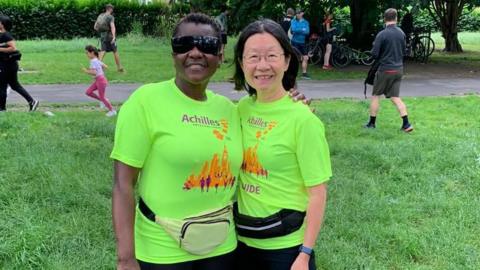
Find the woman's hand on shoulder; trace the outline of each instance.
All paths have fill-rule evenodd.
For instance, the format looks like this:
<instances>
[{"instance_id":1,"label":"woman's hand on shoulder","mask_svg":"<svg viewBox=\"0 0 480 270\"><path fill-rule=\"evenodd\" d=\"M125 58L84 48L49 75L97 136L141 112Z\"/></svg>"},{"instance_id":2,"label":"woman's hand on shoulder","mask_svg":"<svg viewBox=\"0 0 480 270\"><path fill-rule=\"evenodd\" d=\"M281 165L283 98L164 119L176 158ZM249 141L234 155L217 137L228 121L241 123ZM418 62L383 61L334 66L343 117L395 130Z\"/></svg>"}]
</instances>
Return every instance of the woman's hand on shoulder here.
<instances>
[{"instance_id":1,"label":"woman's hand on shoulder","mask_svg":"<svg viewBox=\"0 0 480 270\"><path fill-rule=\"evenodd\" d=\"M311 99L309 99L302 93L295 88L293 88L288 91L289 95L293 101L301 101L306 105L310 105L311 101Z\"/></svg>"},{"instance_id":2,"label":"woman's hand on shoulder","mask_svg":"<svg viewBox=\"0 0 480 270\"><path fill-rule=\"evenodd\" d=\"M302 101L305 105L310 106L312 100L308 98L302 93L295 88L293 88L288 91L289 93L289 95L293 101ZM315 111L314 107L309 109L313 112L315 112Z\"/></svg>"}]
</instances>

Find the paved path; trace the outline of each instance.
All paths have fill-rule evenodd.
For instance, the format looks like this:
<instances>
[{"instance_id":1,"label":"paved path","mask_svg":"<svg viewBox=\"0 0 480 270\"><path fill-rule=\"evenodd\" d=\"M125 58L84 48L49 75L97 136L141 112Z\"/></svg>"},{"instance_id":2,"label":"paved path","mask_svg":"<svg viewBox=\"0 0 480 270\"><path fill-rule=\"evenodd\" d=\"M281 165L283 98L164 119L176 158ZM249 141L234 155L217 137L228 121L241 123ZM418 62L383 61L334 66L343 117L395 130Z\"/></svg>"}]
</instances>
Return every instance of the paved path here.
<instances>
[{"instance_id":1,"label":"paved path","mask_svg":"<svg viewBox=\"0 0 480 270\"><path fill-rule=\"evenodd\" d=\"M436 96L459 95L467 93L475 93L480 94L480 79L409 79L407 78L402 81L401 92L401 96ZM315 81L299 81L299 89L308 97L313 99L328 98L363 98L363 80L327 81ZM26 89L36 98L40 100L42 104L51 102L54 103L67 103L90 102L93 100L83 94L89 85L77 84L74 85L25 85ZM141 84L112 84L107 89L107 97L114 102L121 102L127 99L128 97ZM238 92L233 90L233 84L229 83L210 83L209 88L223 95L227 96L233 100L237 100L246 94L244 92ZM24 101L19 95L12 91L8 98L8 103L23 103ZM369 86L368 92L371 92L371 86Z\"/></svg>"}]
</instances>

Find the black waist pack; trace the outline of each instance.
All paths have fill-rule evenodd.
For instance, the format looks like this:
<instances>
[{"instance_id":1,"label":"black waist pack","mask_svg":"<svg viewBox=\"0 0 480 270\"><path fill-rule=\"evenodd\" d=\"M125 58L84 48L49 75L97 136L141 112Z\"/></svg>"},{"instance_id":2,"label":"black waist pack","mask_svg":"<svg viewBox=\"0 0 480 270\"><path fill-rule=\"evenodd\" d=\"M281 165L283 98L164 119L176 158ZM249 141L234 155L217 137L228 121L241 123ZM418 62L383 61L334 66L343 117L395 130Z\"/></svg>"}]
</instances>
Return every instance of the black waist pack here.
<instances>
[{"instance_id":1,"label":"black waist pack","mask_svg":"<svg viewBox=\"0 0 480 270\"><path fill-rule=\"evenodd\" d=\"M364 94L365 100L367 97L366 92L367 88L367 84L372 85L374 84L375 77L377 72L380 65L380 61L376 60L375 60L373 64L371 66L368 72L364 82Z\"/></svg>"},{"instance_id":2,"label":"black waist pack","mask_svg":"<svg viewBox=\"0 0 480 270\"><path fill-rule=\"evenodd\" d=\"M263 239L287 235L298 230L303 224L306 212L289 209L283 209L276 213L267 217L262 218L247 216L239 213L237 204L235 204L233 209L234 217L237 233L241 236L259 239Z\"/></svg>"},{"instance_id":3,"label":"black waist pack","mask_svg":"<svg viewBox=\"0 0 480 270\"><path fill-rule=\"evenodd\" d=\"M21 55L20 51L16 51L6 54L5 53L1 59L4 61L8 62L19 61L21 60L22 54Z\"/></svg>"}]
</instances>

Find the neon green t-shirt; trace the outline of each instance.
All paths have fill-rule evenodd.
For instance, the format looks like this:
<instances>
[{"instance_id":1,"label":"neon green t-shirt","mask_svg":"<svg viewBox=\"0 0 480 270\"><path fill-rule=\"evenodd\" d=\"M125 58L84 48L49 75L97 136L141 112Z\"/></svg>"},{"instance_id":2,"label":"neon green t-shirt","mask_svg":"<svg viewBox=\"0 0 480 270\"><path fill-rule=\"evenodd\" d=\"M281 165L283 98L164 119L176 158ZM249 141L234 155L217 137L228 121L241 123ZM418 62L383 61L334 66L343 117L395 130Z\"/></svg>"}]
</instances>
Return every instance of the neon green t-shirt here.
<instances>
[{"instance_id":1,"label":"neon green t-shirt","mask_svg":"<svg viewBox=\"0 0 480 270\"><path fill-rule=\"evenodd\" d=\"M241 168L238 198L239 212L246 215L256 217L264 217L269 216L285 208L306 211L308 203L308 195L307 188L324 183L332 176L328 145L326 141L322 122L303 103L295 103L286 94L282 99L269 103L262 103L256 102L255 97L246 97L240 100L238 107L242 128L243 138L244 160ZM305 222L300 229L285 236L266 239L256 239L238 236L240 241L250 246L261 249L278 249L292 247L303 243L305 228Z\"/></svg>"},{"instance_id":2,"label":"neon green t-shirt","mask_svg":"<svg viewBox=\"0 0 480 270\"><path fill-rule=\"evenodd\" d=\"M181 219L201 212L223 207L232 203L242 159L242 149L240 124L236 106L226 98L207 90L207 101L197 101L185 96L178 88L173 80L145 85L135 91L122 107L117 122L114 146L111 157L128 165L142 169L138 181L139 194L154 213L161 217ZM192 255L183 250L179 246L164 230L161 226L145 218L137 208L135 222L135 251L137 259L147 262L164 264L181 262L216 256L233 251L236 247L236 237L233 223L227 241L205 256Z\"/></svg>"}]
</instances>

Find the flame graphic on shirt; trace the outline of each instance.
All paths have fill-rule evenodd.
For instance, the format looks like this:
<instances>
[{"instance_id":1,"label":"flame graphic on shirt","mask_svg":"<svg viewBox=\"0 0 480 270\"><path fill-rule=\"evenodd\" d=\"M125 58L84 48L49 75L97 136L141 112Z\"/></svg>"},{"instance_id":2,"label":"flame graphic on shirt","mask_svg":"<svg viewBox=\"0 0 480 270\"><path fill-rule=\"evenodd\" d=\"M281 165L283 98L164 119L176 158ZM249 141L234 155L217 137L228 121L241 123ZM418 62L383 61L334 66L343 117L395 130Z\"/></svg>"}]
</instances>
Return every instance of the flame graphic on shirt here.
<instances>
[{"instance_id":1,"label":"flame graphic on shirt","mask_svg":"<svg viewBox=\"0 0 480 270\"><path fill-rule=\"evenodd\" d=\"M258 158L257 152L260 141L262 139L277 125L277 122L273 121L268 123L268 125L262 130L256 131L256 136L257 142L254 147L248 147L244 152L243 156L243 160L241 168L243 172L254 174L258 176L262 176L268 179L268 170L265 169L261 163Z\"/></svg>"},{"instance_id":2,"label":"flame graphic on shirt","mask_svg":"<svg viewBox=\"0 0 480 270\"><path fill-rule=\"evenodd\" d=\"M219 154L215 153L210 161L205 161L199 174L192 173L184 182L183 189L187 191L192 189L199 188L202 192L206 191L207 192L214 188L217 192L219 187L227 188L231 188L234 186L236 179L232 174L229 162L228 150L226 146L224 146L223 154L220 161ZM222 142L224 140L228 131L228 122L222 119L220 121L220 129L213 130L213 135Z\"/></svg>"}]
</instances>

